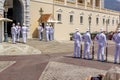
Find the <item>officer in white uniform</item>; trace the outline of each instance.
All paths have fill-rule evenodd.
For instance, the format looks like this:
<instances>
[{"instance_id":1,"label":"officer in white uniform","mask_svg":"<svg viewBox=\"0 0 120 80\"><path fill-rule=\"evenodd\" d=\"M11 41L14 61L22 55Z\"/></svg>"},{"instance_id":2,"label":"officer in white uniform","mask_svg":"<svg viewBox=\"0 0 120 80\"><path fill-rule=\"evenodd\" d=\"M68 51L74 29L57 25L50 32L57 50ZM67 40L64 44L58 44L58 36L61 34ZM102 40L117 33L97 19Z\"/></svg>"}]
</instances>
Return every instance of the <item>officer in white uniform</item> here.
<instances>
[{"instance_id":1,"label":"officer in white uniform","mask_svg":"<svg viewBox=\"0 0 120 80\"><path fill-rule=\"evenodd\" d=\"M40 24L38 27L38 31L39 39L41 41L43 38L43 27L41 23Z\"/></svg>"},{"instance_id":2,"label":"officer in white uniform","mask_svg":"<svg viewBox=\"0 0 120 80\"><path fill-rule=\"evenodd\" d=\"M82 37L80 33L78 28L76 28L76 30L73 36L74 38L74 57L79 57L80 59L80 45L82 41Z\"/></svg>"},{"instance_id":3,"label":"officer in white uniform","mask_svg":"<svg viewBox=\"0 0 120 80\"><path fill-rule=\"evenodd\" d=\"M50 40L52 41L53 40L54 30L52 25L50 23Z\"/></svg>"},{"instance_id":4,"label":"officer in white uniform","mask_svg":"<svg viewBox=\"0 0 120 80\"><path fill-rule=\"evenodd\" d=\"M82 38L83 38L84 44L84 53L83 58L86 59L86 53L87 55L87 59L91 59L90 54L90 44L92 43L91 36L88 28L85 34L84 34Z\"/></svg>"},{"instance_id":5,"label":"officer in white uniform","mask_svg":"<svg viewBox=\"0 0 120 80\"><path fill-rule=\"evenodd\" d=\"M28 27L25 26L25 24L24 22L21 30L22 32L23 43L26 43L27 37Z\"/></svg>"},{"instance_id":6,"label":"officer in white uniform","mask_svg":"<svg viewBox=\"0 0 120 80\"><path fill-rule=\"evenodd\" d=\"M46 32L46 41L49 41L50 39L50 26L47 24L45 28Z\"/></svg>"},{"instance_id":7,"label":"officer in white uniform","mask_svg":"<svg viewBox=\"0 0 120 80\"><path fill-rule=\"evenodd\" d=\"M13 23L11 29L12 39L12 43L15 44L16 42L16 38L17 30L15 26L15 23Z\"/></svg>"},{"instance_id":8,"label":"officer in white uniform","mask_svg":"<svg viewBox=\"0 0 120 80\"><path fill-rule=\"evenodd\" d=\"M100 31L101 32L97 34L95 38L95 39L98 43L98 47L97 60L100 61L100 55L102 59L101 61L103 62L105 60L104 57L104 47L107 45L106 36L103 32L103 28L101 28Z\"/></svg>"},{"instance_id":9,"label":"officer in white uniform","mask_svg":"<svg viewBox=\"0 0 120 80\"><path fill-rule=\"evenodd\" d=\"M119 64L120 62L120 28L118 28L117 33L114 34L112 38L112 39L115 43L116 47L115 48L114 61L115 65L117 63L117 59L119 56Z\"/></svg>"},{"instance_id":10,"label":"officer in white uniform","mask_svg":"<svg viewBox=\"0 0 120 80\"><path fill-rule=\"evenodd\" d=\"M17 32L16 36L17 38L18 43L20 41L20 37L21 27L19 21L16 26Z\"/></svg>"}]
</instances>

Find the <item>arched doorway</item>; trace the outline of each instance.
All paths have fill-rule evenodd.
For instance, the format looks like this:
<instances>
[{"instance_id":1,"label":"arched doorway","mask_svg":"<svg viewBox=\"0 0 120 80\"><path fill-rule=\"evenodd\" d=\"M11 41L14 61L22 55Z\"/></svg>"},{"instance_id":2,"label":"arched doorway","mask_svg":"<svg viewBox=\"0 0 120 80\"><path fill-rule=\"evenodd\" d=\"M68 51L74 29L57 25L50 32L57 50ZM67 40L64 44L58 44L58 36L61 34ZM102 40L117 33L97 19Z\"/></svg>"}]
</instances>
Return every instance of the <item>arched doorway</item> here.
<instances>
[{"instance_id":1,"label":"arched doorway","mask_svg":"<svg viewBox=\"0 0 120 80\"><path fill-rule=\"evenodd\" d=\"M4 8L6 5L6 3L8 7L7 16L5 16L5 11L4 13L4 17L6 17L13 20L13 23L17 24L19 22L22 24L24 21L24 12L23 14L24 10L23 5L21 0L5 0L4 4ZM11 31L12 23L11 22L7 22L7 30L8 36L11 36Z\"/></svg>"}]
</instances>

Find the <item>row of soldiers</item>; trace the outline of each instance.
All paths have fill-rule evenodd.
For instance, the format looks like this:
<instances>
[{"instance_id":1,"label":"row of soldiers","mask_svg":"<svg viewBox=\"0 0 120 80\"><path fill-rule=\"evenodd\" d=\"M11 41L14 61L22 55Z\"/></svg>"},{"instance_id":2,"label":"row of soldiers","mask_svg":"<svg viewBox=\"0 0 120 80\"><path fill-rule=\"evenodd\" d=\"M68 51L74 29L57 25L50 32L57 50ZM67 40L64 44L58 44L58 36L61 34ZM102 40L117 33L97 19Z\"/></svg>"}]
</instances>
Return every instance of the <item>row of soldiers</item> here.
<instances>
[{"instance_id":1,"label":"row of soldiers","mask_svg":"<svg viewBox=\"0 0 120 80\"><path fill-rule=\"evenodd\" d=\"M22 33L23 44L24 43L26 43L27 37L28 27L25 26L25 24L24 22L21 28L20 23L16 23L18 24L16 26L15 23L13 23L11 28L12 42L14 45L15 43L20 41L20 34Z\"/></svg>"},{"instance_id":2,"label":"row of soldiers","mask_svg":"<svg viewBox=\"0 0 120 80\"><path fill-rule=\"evenodd\" d=\"M91 39L91 36L88 28L85 34L81 35L78 28L77 28L73 36L74 38L74 57L81 57L85 59L92 59L90 55L90 46L93 45L94 45ZM104 48L108 46L106 35L104 33L103 28L101 28L99 33L95 36L95 42L96 40L98 44L97 59L99 61L100 61L104 62L105 60ZM119 64L120 62L120 28L118 28L116 33L113 35L112 39L115 43L116 47L115 46L116 50L115 48L114 60L114 63L117 63L117 57L119 57ZM84 44L84 51L83 56L80 54L82 54L81 51L81 44L83 40Z\"/></svg>"},{"instance_id":3,"label":"row of soldiers","mask_svg":"<svg viewBox=\"0 0 120 80\"><path fill-rule=\"evenodd\" d=\"M22 32L23 43L26 43L27 38L28 26L27 28L23 22L23 24L21 28L20 23L16 23L18 24L16 26L15 23L13 23L11 29L12 39L12 43L15 44L15 43L20 41L20 35ZM51 24L47 24L45 27L46 35L46 41L52 41L53 40L54 30L52 25ZM40 23L38 27L38 36L40 41L43 40L43 33L44 29L41 23Z\"/></svg>"},{"instance_id":4,"label":"row of soldiers","mask_svg":"<svg viewBox=\"0 0 120 80\"><path fill-rule=\"evenodd\" d=\"M46 24L45 28L46 34L46 41L52 41L53 40L54 30L53 26L50 24ZM43 41L43 33L44 29L41 23L40 23L38 27L38 32L40 42L42 39Z\"/></svg>"}]
</instances>

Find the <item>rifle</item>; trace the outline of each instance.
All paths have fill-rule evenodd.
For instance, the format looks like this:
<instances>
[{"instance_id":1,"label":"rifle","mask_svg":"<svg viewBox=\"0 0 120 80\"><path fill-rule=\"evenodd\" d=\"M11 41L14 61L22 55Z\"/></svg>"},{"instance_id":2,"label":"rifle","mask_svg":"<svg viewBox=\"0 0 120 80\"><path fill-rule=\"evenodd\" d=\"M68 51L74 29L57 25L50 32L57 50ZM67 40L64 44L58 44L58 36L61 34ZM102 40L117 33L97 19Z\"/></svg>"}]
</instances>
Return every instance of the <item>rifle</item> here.
<instances>
[{"instance_id":1,"label":"rifle","mask_svg":"<svg viewBox=\"0 0 120 80\"><path fill-rule=\"evenodd\" d=\"M106 60L107 62L108 50L108 44L107 42L106 51Z\"/></svg>"},{"instance_id":2,"label":"rifle","mask_svg":"<svg viewBox=\"0 0 120 80\"><path fill-rule=\"evenodd\" d=\"M93 40L92 51L92 59L94 59L94 42Z\"/></svg>"},{"instance_id":3,"label":"rifle","mask_svg":"<svg viewBox=\"0 0 120 80\"><path fill-rule=\"evenodd\" d=\"M82 58L82 42L81 44L81 49L80 54L80 58Z\"/></svg>"}]
</instances>

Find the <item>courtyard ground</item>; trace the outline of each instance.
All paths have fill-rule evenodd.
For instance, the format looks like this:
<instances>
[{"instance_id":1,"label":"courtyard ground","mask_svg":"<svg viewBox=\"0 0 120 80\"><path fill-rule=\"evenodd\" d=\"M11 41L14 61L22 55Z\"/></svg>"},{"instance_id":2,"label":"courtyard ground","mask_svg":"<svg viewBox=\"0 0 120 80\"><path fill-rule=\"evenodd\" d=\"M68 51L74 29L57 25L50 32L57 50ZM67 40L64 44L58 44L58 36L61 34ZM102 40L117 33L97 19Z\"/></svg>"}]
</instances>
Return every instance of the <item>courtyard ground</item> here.
<instances>
[{"instance_id":1,"label":"courtyard ground","mask_svg":"<svg viewBox=\"0 0 120 80\"><path fill-rule=\"evenodd\" d=\"M95 42L95 59L93 60L87 60L83 59L73 58L73 41L53 41L47 42L43 41L39 41L36 39L31 39L27 41L27 44L18 43L16 44L11 44L11 42L6 43L4 42L0 44L0 80L83 80L90 75L94 75L94 76L101 73L104 74L108 71L111 67L116 66L120 67L120 65L118 64L113 64L114 47L114 43L111 41L109 41L108 50L109 48L108 55L108 62L100 62L96 61L97 45Z\"/></svg>"}]
</instances>

